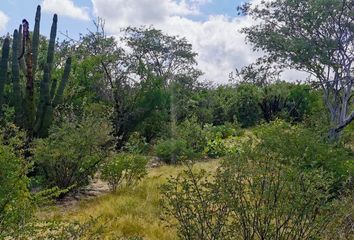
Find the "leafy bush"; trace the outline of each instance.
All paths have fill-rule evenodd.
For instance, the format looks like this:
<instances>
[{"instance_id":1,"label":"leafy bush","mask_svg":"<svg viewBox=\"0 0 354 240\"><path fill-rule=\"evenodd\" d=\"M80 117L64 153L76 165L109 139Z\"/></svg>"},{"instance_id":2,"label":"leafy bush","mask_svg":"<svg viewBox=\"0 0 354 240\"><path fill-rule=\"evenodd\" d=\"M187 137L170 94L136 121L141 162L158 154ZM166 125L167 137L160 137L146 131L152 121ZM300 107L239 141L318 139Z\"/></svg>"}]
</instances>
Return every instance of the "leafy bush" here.
<instances>
[{"instance_id":1,"label":"leafy bush","mask_svg":"<svg viewBox=\"0 0 354 240\"><path fill-rule=\"evenodd\" d=\"M192 167L185 171L175 178L169 178L167 183L162 185L161 189L163 197L162 202L164 209L164 215L169 217L164 218L169 224L176 225L177 220L178 236L182 239L231 239L228 232L230 227L228 219L230 216L230 211L220 192L222 182L217 179L210 180L210 176L203 170L196 173L192 171ZM169 220L171 216L173 220L169 221Z\"/></svg>"},{"instance_id":2,"label":"leafy bush","mask_svg":"<svg viewBox=\"0 0 354 240\"><path fill-rule=\"evenodd\" d=\"M188 148L186 143L184 140L176 139L170 139L166 140L163 140L158 143L155 147L155 151L157 156L162 160L170 164L174 164L182 160L193 156L193 152Z\"/></svg>"},{"instance_id":3,"label":"leafy bush","mask_svg":"<svg viewBox=\"0 0 354 240\"><path fill-rule=\"evenodd\" d=\"M178 128L178 133L179 137L185 141L188 145L188 147L192 149L195 153L202 153L207 144L206 133L206 132L202 127L197 121L195 118L193 118L189 120L186 120L179 125Z\"/></svg>"},{"instance_id":4,"label":"leafy bush","mask_svg":"<svg viewBox=\"0 0 354 240\"><path fill-rule=\"evenodd\" d=\"M220 132L220 134L217 135L210 139L209 137L207 140L207 145L204 150L204 151L209 157L216 158L224 156L227 153L225 145Z\"/></svg>"},{"instance_id":5,"label":"leafy bush","mask_svg":"<svg viewBox=\"0 0 354 240\"><path fill-rule=\"evenodd\" d=\"M105 162L103 164L101 168L101 178L106 181L107 181L112 191L116 190L118 186L124 182L128 185L130 185L138 181L144 177L147 173L146 166L148 161L145 157L138 155L128 154L122 153L114 156L110 158Z\"/></svg>"},{"instance_id":6,"label":"leafy bush","mask_svg":"<svg viewBox=\"0 0 354 240\"><path fill-rule=\"evenodd\" d=\"M322 168L335 176L338 187L345 182L354 174L354 153L349 149L339 146L334 146L327 143L319 136L310 129L305 128L301 125L292 125L283 121L276 121L269 124L265 124L258 127L254 130L255 137L260 140L260 141L257 147L268 153L275 153L282 157L288 164L294 165L302 169L320 169Z\"/></svg>"},{"instance_id":7,"label":"leafy bush","mask_svg":"<svg viewBox=\"0 0 354 240\"><path fill-rule=\"evenodd\" d=\"M238 236L242 239L250 240L257 239L312 239L319 236L330 221L333 212L331 200L330 186L333 179L321 170L313 170L303 171L295 167L283 164L282 158L276 154L269 154L249 146L244 147L244 151L225 161L212 178L204 172L195 173L190 169L175 178L171 178L162 188L164 209L165 219L175 219L169 224L176 224L181 239L234 239Z\"/></svg>"},{"instance_id":8,"label":"leafy bush","mask_svg":"<svg viewBox=\"0 0 354 240\"><path fill-rule=\"evenodd\" d=\"M30 218L34 209L32 205L30 192L27 187L29 180L26 175L27 174L28 166L24 160L16 155L12 147L3 143L3 139L0 139L0 238L6 232L10 231L15 231L23 226Z\"/></svg>"},{"instance_id":9,"label":"leafy bush","mask_svg":"<svg viewBox=\"0 0 354 240\"><path fill-rule=\"evenodd\" d=\"M261 90L257 86L249 84L241 84L236 88L236 92L233 101L230 105L229 113L228 113L231 118L236 118L237 122L241 124L242 127L249 127L253 126L260 121L261 117L259 104L261 97Z\"/></svg>"},{"instance_id":10,"label":"leafy bush","mask_svg":"<svg viewBox=\"0 0 354 240\"><path fill-rule=\"evenodd\" d=\"M124 151L125 150L130 153L137 154L147 153L149 146L144 137L138 132L133 132L130 136L127 142L124 147Z\"/></svg>"},{"instance_id":11,"label":"leafy bush","mask_svg":"<svg viewBox=\"0 0 354 240\"><path fill-rule=\"evenodd\" d=\"M105 159L110 145L111 139L110 135L111 128L105 119L92 116L86 116L82 119L72 119L68 122L64 122L57 126L53 126L50 130L49 138L43 139L39 139L35 141L34 157L35 163L39 171L42 175L44 179L44 186L53 187L57 186L61 189L65 189L69 188L72 191L88 184L90 179L96 172L101 161Z\"/></svg>"}]
</instances>

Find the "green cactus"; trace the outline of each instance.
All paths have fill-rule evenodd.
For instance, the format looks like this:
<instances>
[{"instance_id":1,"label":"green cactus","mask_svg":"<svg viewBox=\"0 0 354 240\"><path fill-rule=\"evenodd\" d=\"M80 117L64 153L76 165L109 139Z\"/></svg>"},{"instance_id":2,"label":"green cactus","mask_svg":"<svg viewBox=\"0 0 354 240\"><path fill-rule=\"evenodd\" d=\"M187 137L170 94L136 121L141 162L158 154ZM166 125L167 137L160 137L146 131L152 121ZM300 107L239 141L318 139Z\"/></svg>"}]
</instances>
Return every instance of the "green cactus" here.
<instances>
[{"instance_id":1,"label":"green cactus","mask_svg":"<svg viewBox=\"0 0 354 240\"><path fill-rule=\"evenodd\" d=\"M23 39L22 32L22 24L19 25L18 36L18 43L17 58L21 55L22 51L22 37ZM20 68L23 73L26 73L26 67L24 58L22 57L19 61Z\"/></svg>"},{"instance_id":2,"label":"green cactus","mask_svg":"<svg viewBox=\"0 0 354 240\"><path fill-rule=\"evenodd\" d=\"M12 52L12 74L13 96L13 101L15 109L15 123L19 126L23 127L22 116L22 95L20 81L20 65L18 59L19 52L19 48L21 48L21 40L19 32L15 30L13 35Z\"/></svg>"},{"instance_id":3,"label":"green cactus","mask_svg":"<svg viewBox=\"0 0 354 240\"><path fill-rule=\"evenodd\" d=\"M39 135L43 134L42 128L44 123L42 122L46 119L45 115L48 114L47 108L51 107L50 90L51 75L53 66L54 56L55 44L57 28L57 15L55 14L53 18L53 22L52 24L49 43L47 55L47 61L45 65L44 70L43 78L40 84L40 95L38 104L37 109L36 120L34 128L35 133Z\"/></svg>"},{"instance_id":4,"label":"green cactus","mask_svg":"<svg viewBox=\"0 0 354 240\"><path fill-rule=\"evenodd\" d=\"M38 62L38 55L40 40L40 28L41 8L39 5L36 12L35 23L33 34L32 43L29 35L28 22L24 19L22 25L20 25L19 30L15 30L13 35L12 54L12 86L13 94L11 98L15 111L15 121L17 125L27 130L30 139L33 137L43 137L47 136L49 128L52 122L54 108L62 101L64 89L70 75L71 63L71 58L69 57L66 62L61 82L59 84L56 79L52 79L52 75L54 64L55 45L57 30L57 14L54 15L51 30L47 53L47 57L40 86L37 107L35 107L35 99L38 99L33 95L38 91L35 91L34 76L35 78ZM7 79L8 69L7 71L10 43L7 37L4 43L0 65L0 104L2 103L4 86ZM26 78L24 81L21 80L21 69ZM25 91L22 90L21 82L25 83Z\"/></svg>"},{"instance_id":5,"label":"green cactus","mask_svg":"<svg viewBox=\"0 0 354 240\"><path fill-rule=\"evenodd\" d=\"M2 54L0 62L0 117L2 114L2 106L4 103L4 88L6 81L7 83L8 69L8 63L10 48L10 39L7 37L6 37L3 44L2 49Z\"/></svg>"},{"instance_id":6,"label":"green cactus","mask_svg":"<svg viewBox=\"0 0 354 240\"><path fill-rule=\"evenodd\" d=\"M68 81L70 73L72 60L70 56L66 61L64 71L62 78L62 79L58 88L55 96L52 101L52 105L55 107L62 102L63 95L66 84Z\"/></svg>"},{"instance_id":7,"label":"green cactus","mask_svg":"<svg viewBox=\"0 0 354 240\"><path fill-rule=\"evenodd\" d=\"M32 52L33 62L33 66L32 68L34 73L36 72L37 66L38 54L40 38L40 26L41 12L41 8L39 4L37 7L35 19L35 24L33 32L32 43Z\"/></svg>"}]
</instances>

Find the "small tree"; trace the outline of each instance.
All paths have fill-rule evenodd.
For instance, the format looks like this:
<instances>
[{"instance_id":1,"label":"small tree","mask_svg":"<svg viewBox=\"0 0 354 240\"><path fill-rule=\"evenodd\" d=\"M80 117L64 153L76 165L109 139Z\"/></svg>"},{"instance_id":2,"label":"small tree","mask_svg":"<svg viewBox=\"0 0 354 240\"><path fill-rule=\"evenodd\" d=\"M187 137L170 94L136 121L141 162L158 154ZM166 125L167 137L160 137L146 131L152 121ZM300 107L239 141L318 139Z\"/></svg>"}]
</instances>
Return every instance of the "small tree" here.
<instances>
[{"instance_id":1,"label":"small tree","mask_svg":"<svg viewBox=\"0 0 354 240\"><path fill-rule=\"evenodd\" d=\"M112 140L110 136L111 128L105 119L99 118L96 116L86 116L82 119L67 119L67 121L51 128L48 138L35 140L34 160L39 170L44 175L44 185L51 187L58 187L61 189L66 189L75 190L88 184L90 179L96 172L100 164L105 158L108 153L109 147Z\"/></svg>"},{"instance_id":2,"label":"small tree","mask_svg":"<svg viewBox=\"0 0 354 240\"><path fill-rule=\"evenodd\" d=\"M354 45L353 0L311 0L307 1L299 0L274 0L270 1L263 1L254 7L248 3L239 8L243 14L249 15L255 19L262 21L258 24L242 30L247 36L247 40L254 45L254 50L263 50L265 54L263 60L268 63L277 63L284 67L290 67L310 73L318 80L314 84L322 89L325 103L330 114L331 126L329 137L333 140L338 139L340 132L354 120L354 113L351 109L353 102L353 93L354 79L353 75Z\"/></svg>"}]
</instances>

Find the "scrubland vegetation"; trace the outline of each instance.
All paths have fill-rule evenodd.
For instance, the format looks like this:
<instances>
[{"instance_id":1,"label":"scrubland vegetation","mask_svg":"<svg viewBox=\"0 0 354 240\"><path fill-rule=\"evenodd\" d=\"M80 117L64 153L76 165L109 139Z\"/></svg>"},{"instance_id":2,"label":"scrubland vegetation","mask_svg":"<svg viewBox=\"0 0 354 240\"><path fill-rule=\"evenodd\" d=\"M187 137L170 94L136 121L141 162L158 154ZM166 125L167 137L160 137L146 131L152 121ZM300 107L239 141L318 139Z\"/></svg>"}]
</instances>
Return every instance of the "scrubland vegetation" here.
<instances>
[{"instance_id":1,"label":"scrubland vegetation","mask_svg":"<svg viewBox=\"0 0 354 240\"><path fill-rule=\"evenodd\" d=\"M242 239L247 240L354 239L354 197L353 193L354 153L354 107L353 103L354 69L354 45L353 4L351 0L304 1L296 0L277 0L253 6L246 3L238 9L240 14L260 19L258 25L243 29L247 41L265 54L257 62L230 75L230 84L218 85L203 82L192 45L183 37L168 35L152 27L129 27L123 30L121 39L105 35L102 18L95 22L96 31L90 31L77 40L55 41L58 17L54 15L49 40L40 34L41 8L37 8L33 31L29 31L28 22L24 21L14 33L0 38L1 49L0 74L0 239ZM280 71L286 67L309 72L312 79L294 83L281 78ZM85 189L98 179L107 185L107 191L92 198L85 198Z\"/></svg>"}]
</instances>

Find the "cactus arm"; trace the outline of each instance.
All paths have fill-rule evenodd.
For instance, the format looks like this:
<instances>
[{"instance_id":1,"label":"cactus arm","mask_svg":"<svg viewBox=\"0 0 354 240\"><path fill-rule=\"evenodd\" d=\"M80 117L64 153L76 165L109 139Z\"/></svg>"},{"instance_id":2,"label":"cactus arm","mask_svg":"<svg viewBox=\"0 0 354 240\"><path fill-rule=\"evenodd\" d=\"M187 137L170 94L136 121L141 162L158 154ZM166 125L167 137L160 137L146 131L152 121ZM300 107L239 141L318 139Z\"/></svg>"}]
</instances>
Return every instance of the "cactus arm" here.
<instances>
[{"instance_id":1,"label":"cactus arm","mask_svg":"<svg viewBox=\"0 0 354 240\"><path fill-rule=\"evenodd\" d=\"M2 106L4 103L4 88L6 81L7 83L8 67L9 52L10 46L10 39L7 37L6 37L3 44L2 49L2 54L0 62L0 117L2 113Z\"/></svg>"},{"instance_id":2,"label":"cactus arm","mask_svg":"<svg viewBox=\"0 0 354 240\"><path fill-rule=\"evenodd\" d=\"M22 96L20 82L20 65L18 60L19 48L21 48L21 39L18 31L16 30L15 30L13 35L12 54L12 74L13 94L13 98L15 110L15 122L18 126L22 126Z\"/></svg>"},{"instance_id":3,"label":"cactus arm","mask_svg":"<svg viewBox=\"0 0 354 240\"><path fill-rule=\"evenodd\" d=\"M32 40L32 45L33 63L33 71L34 75L36 73L38 57L38 53L40 37L40 26L41 12L41 8L39 4L37 7L35 19L35 23Z\"/></svg>"},{"instance_id":4,"label":"cactus arm","mask_svg":"<svg viewBox=\"0 0 354 240\"><path fill-rule=\"evenodd\" d=\"M57 15L55 14L53 18L53 22L52 24L49 43L48 48L47 57L47 61L44 70L43 78L40 84L40 93L39 100L37 108L36 120L34 128L35 135L42 136L46 133L46 130L48 123L45 123L51 118L45 115L51 114L52 111L48 113L48 108L51 107L50 96L50 84L54 58L55 42L56 38L57 26Z\"/></svg>"},{"instance_id":5,"label":"cactus arm","mask_svg":"<svg viewBox=\"0 0 354 240\"><path fill-rule=\"evenodd\" d=\"M71 65L72 61L71 57L68 57L65 64L64 72L62 78L62 79L59 86L56 94L53 100L53 107L55 107L59 104L60 104L63 98L63 95L65 87L68 81L71 69Z\"/></svg>"}]
</instances>

